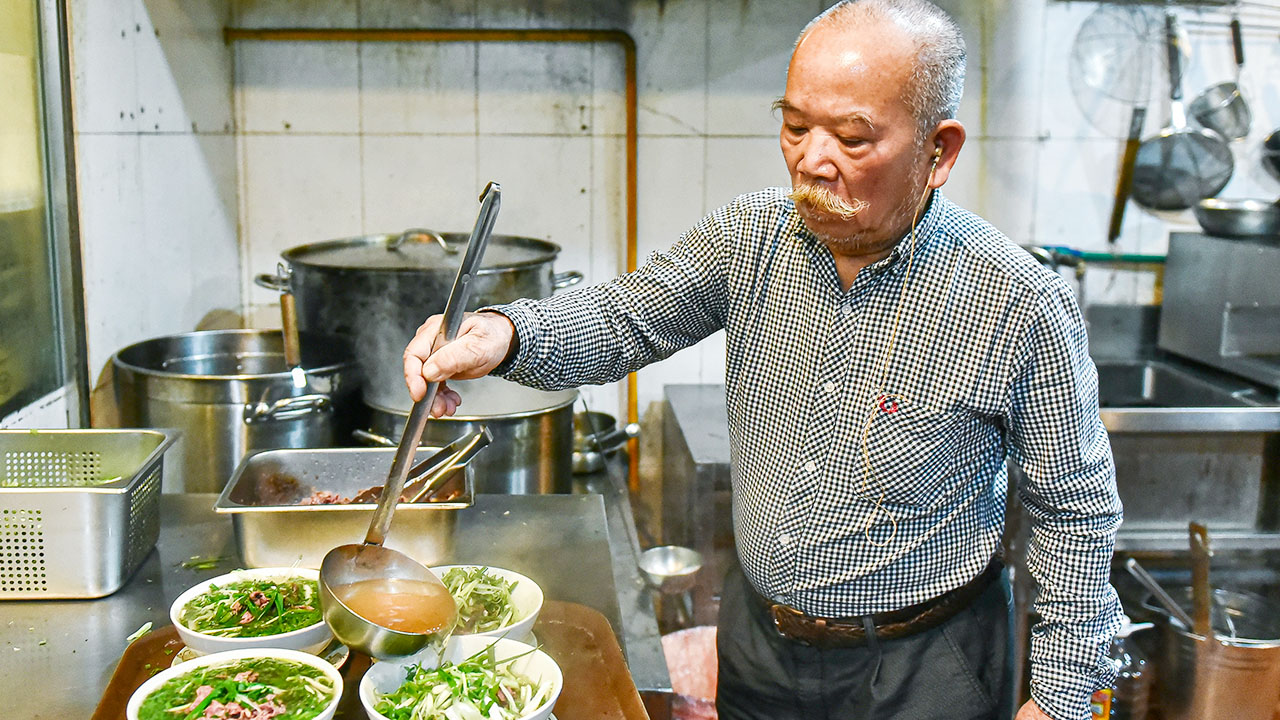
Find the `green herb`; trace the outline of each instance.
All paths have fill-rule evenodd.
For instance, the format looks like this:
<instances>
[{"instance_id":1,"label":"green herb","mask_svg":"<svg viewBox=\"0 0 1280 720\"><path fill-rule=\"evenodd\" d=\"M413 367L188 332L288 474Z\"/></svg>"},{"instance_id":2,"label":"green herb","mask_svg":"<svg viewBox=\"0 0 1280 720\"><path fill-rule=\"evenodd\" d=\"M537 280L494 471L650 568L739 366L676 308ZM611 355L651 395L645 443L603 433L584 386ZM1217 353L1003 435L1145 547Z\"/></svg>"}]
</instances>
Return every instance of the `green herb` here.
<instances>
[{"instance_id":1,"label":"green herb","mask_svg":"<svg viewBox=\"0 0 1280 720\"><path fill-rule=\"evenodd\" d=\"M148 621L141 626L126 638L127 643L131 643L150 632L153 626L152 622Z\"/></svg>"},{"instance_id":2,"label":"green herb","mask_svg":"<svg viewBox=\"0 0 1280 720\"><path fill-rule=\"evenodd\" d=\"M456 601L458 618L455 631L461 633L485 632L510 625L519 620L512 596L512 592L517 584L491 573L487 567L455 567L446 571L442 580Z\"/></svg>"},{"instance_id":3,"label":"green herb","mask_svg":"<svg viewBox=\"0 0 1280 720\"><path fill-rule=\"evenodd\" d=\"M283 578L279 579L253 579L212 586L183 607L180 618L183 625L192 630L217 637L242 638L282 634L310 626L321 622L318 581L301 578Z\"/></svg>"},{"instance_id":4,"label":"green herb","mask_svg":"<svg viewBox=\"0 0 1280 720\"><path fill-rule=\"evenodd\" d=\"M196 570L209 570L217 568L223 561L227 559L225 556L192 556L178 564L185 569Z\"/></svg>"},{"instance_id":5,"label":"green herb","mask_svg":"<svg viewBox=\"0 0 1280 720\"><path fill-rule=\"evenodd\" d=\"M273 720L308 720L321 714L334 698L336 691L333 681L320 670L305 664L277 658L248 658L241 660L196 668L164 683L146 698L139 707L139 720L192 720L203 716L207 708L215 702L225 705L235 703L254 713L259 706L274 706ZM202 696L201 688L209 688Z\"/></svg>"},{"instance_id":6,"label":"green herb","mask_svg":"<svg viewBox=\"0 0 1280 720\"><path fill-rule=\"evenodd\" d=\"M396 691L385 695L375 694L374 710L391 720L439 720L476 717L491 720L510 720L521 717L539 706L548 699L552 688L549 682L536 683L512 671L510 664L524 654L497 661L491 645L457 664L445 661L437 668L428 670L419 665L409 667L406 672L406 680Z\"/></svg>"}]
</instances>

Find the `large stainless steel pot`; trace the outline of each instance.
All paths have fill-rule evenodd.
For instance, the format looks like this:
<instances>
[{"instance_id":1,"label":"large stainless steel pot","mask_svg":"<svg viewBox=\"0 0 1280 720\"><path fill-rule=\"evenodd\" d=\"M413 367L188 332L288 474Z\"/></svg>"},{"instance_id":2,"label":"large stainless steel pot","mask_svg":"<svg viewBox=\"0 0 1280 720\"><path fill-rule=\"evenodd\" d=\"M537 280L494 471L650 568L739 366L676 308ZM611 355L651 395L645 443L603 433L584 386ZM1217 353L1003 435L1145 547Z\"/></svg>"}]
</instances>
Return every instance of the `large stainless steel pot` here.
<instances>
[{"instance_id":1,"label":"large stainless steel pot","mask_svg":"<svg viewBox=\"0 0 1280 720\"><path fill-rule=\"evenodd\" d=\"M1172 720L1272 720L1280 694L1280 607L1258 596L1216 588L1214 595L1214 638L1197 635L1170 620L1163 623L1161 659L1157 686L1162 702L1162 717ZM1180 592L1179 603L1184 609L1190 606L1188 589Z\"/></svg>"},{"instance_id":2,"label":"large stainless steel pot","mask_svg":"<svg viewBox=\"0 0 1280 720\"><path fill-rule=\"evenodd\" d=\"M411 230L399 235L373 235L326 241L292 248L281 254L288 266L284 275L259 275L256 281L261 286L279 290L290 289L295 296L302 348L316 344L318 337L335 336L345 343L364 377L363 397L368 405L397 408L407 397L402 374L401 355L419 325L429 316L443 311L468 237L467 233L436 233L426 230ZM490 238L481 269L474 281L467 310L527 297L540 298L581 281L581 272L553 273L552 266L560 247L544 240L496 234Z\"/></svg>"},{"instance_id":3,"label":"large stainless steel pot","mask_svg":"<svg viewBox=\"0 0 1280 720\"><path fill-rule=\"evenodd\" d=\"M461 435L486 426L494 436L490 446L471 460L476 493L516 494L566 493L572 491L573 407L578 391L544 392L492 377L468 381L450 381L449 385L460 393L464 402L455 416L430 420L427 424L420 444L441 447ZM393 406L371 406L370 431L357 434L368 441L393 446L400 437L409 412L406 390L401 401Z\"/></svg>"},{"instance_id":4,"label":"large stainless steel pot","mask_svg":"<svg viewBox=\"0 0 1280 720\"><path fill-rule=\"evenodd\" d=\"M326 447L348 438L351 429L342 423L357 403L355 367L331 346L314 347L303 353L304 382L299 386L285 361L280 331L228 330L196 332L156 338L125 347L113 356L114 388L122 424L127 427L179 428L183 435L169 456L172 469L163 475L164 492L220 492L245 453L257 449Z\"/></svg>"}]
</instances>

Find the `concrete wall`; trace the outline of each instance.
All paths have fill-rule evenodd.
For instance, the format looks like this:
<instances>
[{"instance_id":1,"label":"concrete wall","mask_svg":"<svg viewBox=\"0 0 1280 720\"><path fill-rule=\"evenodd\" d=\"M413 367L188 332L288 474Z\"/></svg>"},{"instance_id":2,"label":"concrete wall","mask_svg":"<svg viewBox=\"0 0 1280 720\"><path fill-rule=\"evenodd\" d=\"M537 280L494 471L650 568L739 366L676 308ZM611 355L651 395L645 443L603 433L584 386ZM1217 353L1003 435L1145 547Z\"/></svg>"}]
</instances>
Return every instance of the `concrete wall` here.
<instances>
[{"instance_id":1,"label":"concrete wall","mask_svg":"<svg viewBox=\"0 0 1280 720\"><path fill-rule=\"evenodd\" d=\"M251 285L252 274L273 270L280 251L306 242L420 226L465 231L474 220L477 193L491 178L504 184L504 204L496 231L550 239L564 247L556 266L601 281L621 270L624 233L623 59L615 46L240 42L222 45L220 27L588 27L628 29L639 45L639 256L668 245L698 218L740 193L787 181L769 103L782 92L791 44L805 21L831 3L826 0L526 0L237 0L207 3L143 0L104 3L73 1L91 373L126 342L192 328L214 310L232 310L261 325L275 324L274 295ZM969 79L960 115L971 135L945 192L990 219L1018 242L1102 250L1129 105L1084 95L1069 80L1073 42L1097 3L1053 0L946 0L940 3L958 18L969 45ZM1280 121L1280 46L1275 42L1277 13L1248 6L1245 24L1272 23L1249 32L1245 81L1256 114L1254 135L1234 147L1240 168L1224 196L1276 197L1280 187L1258 167L1258 141ZM1188 97L1233 73L1224 14L1184 9L1193 60L1184 83ZM724 338L715 337L640 374L641 408L659 397L664 383L722 381ZM1159 217L1130 206L1117 250L1161 254L1170 228L1187 225L1189 214ZM1093 270L1082 295L1089 302L1149 303L1154 282L1149 274ZM1166 123L1165 84L1155 80L1144 136ZM590 390L593 408L617 410L619 387Z\"/></svg>"}]
</instances>

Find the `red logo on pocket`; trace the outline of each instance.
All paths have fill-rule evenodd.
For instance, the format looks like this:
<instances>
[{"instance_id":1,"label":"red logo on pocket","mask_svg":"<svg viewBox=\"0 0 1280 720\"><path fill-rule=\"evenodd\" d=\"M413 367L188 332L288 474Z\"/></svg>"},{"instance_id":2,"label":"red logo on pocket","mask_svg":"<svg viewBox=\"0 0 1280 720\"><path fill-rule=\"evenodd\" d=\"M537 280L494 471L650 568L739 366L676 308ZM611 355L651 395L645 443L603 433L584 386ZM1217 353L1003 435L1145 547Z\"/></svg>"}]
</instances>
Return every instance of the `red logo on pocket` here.
<instances>
[{"instance_id":1,"label":"red logo on pocket","mask_svg":"<svg viewBox=\"0 0 1280 720\"><path fill-rule=\"evenodd\" d=\"M899 409L899 403L897 399L890 395L880 395L878 404L881 411L885 413L896 413Z\"/></svg>"}]
</instances>

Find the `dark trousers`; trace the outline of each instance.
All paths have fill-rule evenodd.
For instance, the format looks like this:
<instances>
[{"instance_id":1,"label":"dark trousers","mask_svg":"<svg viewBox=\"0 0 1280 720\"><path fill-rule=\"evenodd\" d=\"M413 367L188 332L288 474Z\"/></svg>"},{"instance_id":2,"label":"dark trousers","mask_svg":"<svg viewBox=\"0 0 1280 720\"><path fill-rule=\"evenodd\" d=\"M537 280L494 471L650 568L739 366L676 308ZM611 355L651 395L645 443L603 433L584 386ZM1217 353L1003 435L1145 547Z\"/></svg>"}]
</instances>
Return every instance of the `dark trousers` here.
<instances>
[{"instance_id":1,"label":"dark trousers","mask_svg":"<svg viewBox=\"0 0 1280 720\"><path fill-rule=\"evenodd\" d=\"M768 613L752 596L754 592L736 564L725 581L718 621L718 669L717 708L720 720L885 720L889 719L1004 720L1011 717L1012 609L1007 576L1002 574L971 605L936 628L906 637L853 648L817 649L779 636Z\"/></svg>"}]
</instances>

